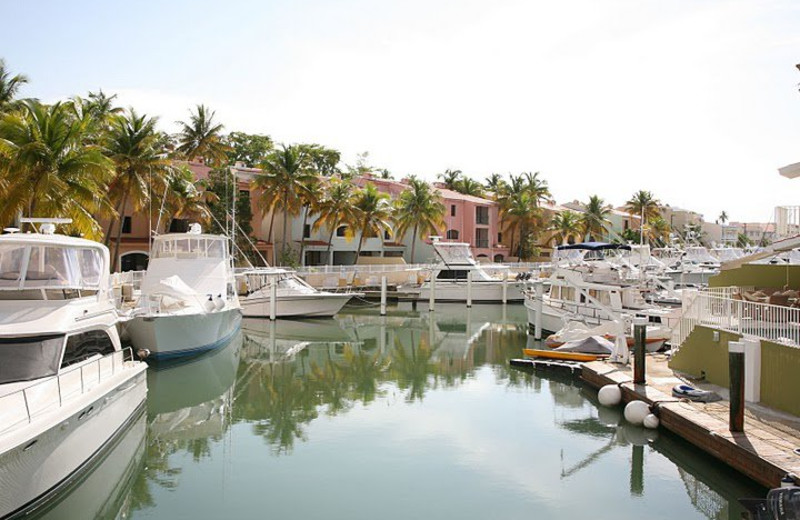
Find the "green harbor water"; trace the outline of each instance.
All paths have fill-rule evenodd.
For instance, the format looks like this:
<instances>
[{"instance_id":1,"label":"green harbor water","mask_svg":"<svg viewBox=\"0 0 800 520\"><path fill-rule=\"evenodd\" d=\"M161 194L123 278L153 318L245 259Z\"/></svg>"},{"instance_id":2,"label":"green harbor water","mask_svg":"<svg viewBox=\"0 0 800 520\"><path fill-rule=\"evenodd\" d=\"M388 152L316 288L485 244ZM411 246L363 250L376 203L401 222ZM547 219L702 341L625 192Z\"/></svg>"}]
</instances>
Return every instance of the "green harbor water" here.
<instances>
[{"instance_id":1,"label":"green harbor water","mask_svg":"<svg viewBox=\"0 0 800 520\"><path fill-rule=\"evenodd\" d=\"M508 365L528 342L525 308L520 305L466 307L462 304L441 305L431 314L426 308L390 307L388 316L380 318L376 307L348 310L331 320L278 321L244 320L242 332L226 347L197 358L168 365L150 366L147 408L101 465L44 516L51 518L208 519L214 518L387 519L528 519L532 518L565 519L741 519L737 498L764 495L765 490L672 435L626 426L620 410L598 407L595 394L570 376L517 370Z\"/></svg>"}]
</instances>

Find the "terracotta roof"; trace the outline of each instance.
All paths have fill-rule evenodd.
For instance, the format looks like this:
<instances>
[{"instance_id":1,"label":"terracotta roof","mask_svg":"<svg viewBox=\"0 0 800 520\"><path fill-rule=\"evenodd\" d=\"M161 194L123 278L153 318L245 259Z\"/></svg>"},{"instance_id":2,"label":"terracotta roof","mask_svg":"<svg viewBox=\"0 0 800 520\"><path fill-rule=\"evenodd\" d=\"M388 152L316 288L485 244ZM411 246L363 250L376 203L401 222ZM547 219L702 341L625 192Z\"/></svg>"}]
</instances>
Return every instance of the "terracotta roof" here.
<instances>
[{"instance_id":1,"label":"terracotta roof","mask_svg":"<svg viewBox=\"0 0 800 520\"><path fill-rule=\"evenodd\" d=\"M311 240L305 239L302 241L305 245L314 246L328 246L329 244L328 242L321 240ZM295 240L295 242L302 242L299 240Z\"/></svg>"}]
</instances>

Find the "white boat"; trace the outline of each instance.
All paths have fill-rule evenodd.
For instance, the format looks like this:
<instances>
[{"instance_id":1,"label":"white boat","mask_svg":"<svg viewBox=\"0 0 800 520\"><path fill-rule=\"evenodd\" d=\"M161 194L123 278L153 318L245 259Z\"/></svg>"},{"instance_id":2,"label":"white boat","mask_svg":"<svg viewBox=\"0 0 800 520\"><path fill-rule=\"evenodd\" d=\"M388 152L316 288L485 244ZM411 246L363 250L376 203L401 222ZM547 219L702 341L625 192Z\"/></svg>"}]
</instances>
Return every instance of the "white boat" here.
<instances>
[{"instance_id":1,"label":"white boat","mask_svg":"<svg viewBox=\"0 0 800 520\"><path fill-rule=\"evenodd\" d=\"M123 328L128 335L137 353L157 360L195 354L222 346L240 329L242 314L235 288L235 280L226 236L201 234L198 226L194 225L189 232L158 236L154 239L149 264L141 283L141 293Z\"/></svg>"},{"instance_id":2,"label":"white boat","mask_svg":"<svg viewBox=\"0 0 800 520\"><path fill-rule=\"evenodd\" d=\"M274 284L276 293L275 304L275 318L332 317L353 297L364 295L360 293L341 293L322 291L316 289L297 276L293 271L277 268L258 268L237 273L237 283L243 315L249 318L269 318L271 314L271 291Z\"/></svg>"},{"instance_id":3,"label":"white boat","mask_svg":"<svg viewBox=\"0 0 800 520\"><path fill-rule=\"evenodd\" d=\"M499 276L495 277L490 275L486 266L481 266L473 256L468 243L450 242L441 242L434 237L432 245L441 261L432 268L430 278L420 285L418 299L422 301L429 301L431 292L431 279L435 280L433 286L435 301L445 301L464 302L468 301L469 279L471 275L471 298L473 302L502 302L504 291L507 302L522 301L524 298L521 285L509 277L508 269L503 266L499 266Z\"/></svg>"},{"instance_id":4,"label":"white boat","mask_svg":"<svg viewBox=\"0 0 800 520\"><path fill-rule=\"evenodd\" d=\"M646 301L644 296L647 286L635 281L623 279L617 266L601 259L576 265L558 266L550 277L543 282L548 290L542 294L540 323L542 330L549 333L560 331L571 321L582 321L588 329L609 323L615 323L617 329L623 328L627 336L632 317L646 317L651 324L662 325L670 329L676 324L680 316L680 309L660 306ZM534 290L527 290L525 304L528 314L529 328L533 330L537 321L537 298ZM624 249L630 246L607 244L576 244L570 248L590 247L597 251L608 249Z\"/></svg>"},{"instance_id":5,"label":"white boat","mask_svg":"<svg viewBox=\"0 0 800 520\"><path fill-rule=\"evenodd\" d=\"M92 465L103 457L141 414L147 391L145 374L146 364L132 359L130 350L122 351L117 326L118 316L109 285L109 252L105 246L88 240L54 234L55 223L66 223L60 219L51 219L41 225L43 233L0 235L0 469L0 517L23 515L46 508L59 497L59 492L83 476Z\"/></svg>"}]
</instances>

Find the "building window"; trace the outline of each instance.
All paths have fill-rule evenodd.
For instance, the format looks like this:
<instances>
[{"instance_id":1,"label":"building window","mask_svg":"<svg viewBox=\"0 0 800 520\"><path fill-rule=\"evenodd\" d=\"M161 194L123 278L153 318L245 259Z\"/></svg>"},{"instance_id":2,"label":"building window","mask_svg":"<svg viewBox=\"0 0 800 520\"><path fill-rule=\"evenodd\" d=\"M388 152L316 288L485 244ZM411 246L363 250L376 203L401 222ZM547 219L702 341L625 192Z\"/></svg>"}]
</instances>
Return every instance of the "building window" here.
<instances>
[{"instance_id":1,"label":"building window","mask_svg":"<svg viewBox=\"0 0 800 520\"><path fill-rule=\"evenodd\" d=\"M173 233L184 233L188 231L189 227L189 220L175 218L170 221L168 232Z\"/></svg>"},{"instance_id":2,"label":"building window","mask_svg":"<svg viewBox=\"0 0 800 520\"><path fill-rule=\"evenodd\" d=\"M489 207L477 206L476 209L476 224L489 225Z\"/></svg>"},{"instance_id":3,"label":"building window","mask_svg":"<svg viewBox=\"0 0 800 520\"><path fill-rule=\"evenodd\" d=\"M501 254L496 254L494 257L494 262L498 263L502 263L504 260L504 256Z\"/></svg>"},{"instance_id":4,"label":"building window","mask_svg":"<svg viewBox=\"0 0 800 520\"><path fill-rule=\"evenodd\" d=\"M122 229L122 233L125 234L130 234L131 232L131 226L132 224L131 219L132 221L131 216L124 216L123 218Z\"/></svg>"},{"instance_id":5,"label":"building window","mask_svg":"<svg viewBox=\"0 0 800 520\"><path fill-rule=\"evenodd\" d=\"M311 234L311 225L309 224L305 224L304 227L303 234L303 238L310 238Z\"/></svg>"},{"instance_id":6,"label":"building window","mask_svg":"<svg viewBox=\"0 0 800 520\"><path fill-rule=\"evenodd\" d=\"M456 205L451 205L450 212L451 216L456 216Z\"/></svg>"},{"instance_id":7,"label":"building window","mask_svg":"<svg viewBox=\"0 0 800 520\"><path fill-rule=\"evenodd\" d=\"M498 243L502 243L503 237L502 232L498 232L497 237L497 241Z\"/></svg>"},{"instance_id":8,"label":"building window","mask_svg":"<svg viewBox=\"0 0 800 520\"><path fill-rule=\"evenodd\" d=\"M446 234L446 238L450 240L458 240L459 238L459 231L457 230L451 229L453 230L447 230Z\"/></svg>"},{"instance_id":9,"label":"building window","mask_svg":"<svg viewBox=\"0 0 800 520\"><path fill-rule=\"evenodd\" d=\"M475 230L475 247L480 248L489 248L489 229L479 228Z\"/></svg>"},{"instance_id":10,"label":"building window","mask_svg":"<svg viewBox=\"0 0 800 520\"><path fill-rule=\"evenodd\" d=\"M345 237L347 228L347 226L340 226L336 231L336 236L339 237Z\"/></svg>"}]
</instances>

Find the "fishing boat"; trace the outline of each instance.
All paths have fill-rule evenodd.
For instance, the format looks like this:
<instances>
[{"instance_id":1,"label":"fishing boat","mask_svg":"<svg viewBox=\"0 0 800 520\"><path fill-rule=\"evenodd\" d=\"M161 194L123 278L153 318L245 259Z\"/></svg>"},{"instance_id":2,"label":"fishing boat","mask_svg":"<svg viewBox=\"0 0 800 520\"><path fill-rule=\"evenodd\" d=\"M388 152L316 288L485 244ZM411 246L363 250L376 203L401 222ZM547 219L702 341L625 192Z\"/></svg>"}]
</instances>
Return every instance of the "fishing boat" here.
<instances>
[{"instance_id":1,"label":"fishing boat","mask_svg":"<svg viewBox=\"0 0 800 520\"><path fill-rule=\"evenodd\" d=\"M198 353L220 347L232 338L241 326L242 313L235 287L234 273L228 247L228 239L220 235L202 234L198 224L193 224L188 233L174 233L155 237L148 266L141 283L141 294L127 314L127 321L122 327L139 355L157 360Z\"/></svg>"},{"instance_id":2,"label":"fishing boat","mask_svg":"<svg viewBox=\"0 0 800 520\"><path fill-rule=\"evenodd\" d=\"M432 245L440 261L432 269L429 279L420 285L418 300L429 301L432 289L436 301L467 302L470 290L472 302L485 302L496 303L504 301L511 302L524 300L522 286L513 279L509 280L507 267L500 267L499 276L492 276L486 266L481 266L473 256L468 243L454 242L443 242L432 236Z\"/></svg>"},{"instance_id":3,"label":"fishing boat","mask_svg":"<svg viewBox=\"0 0 800 520\"><path fill-rule=\"evenodd\" d=\"M331 317L338 313L351 298L363 296L363 293L348 292L344 293L321 291L316 289L297 276L294 271L278 268L260 268L242 271L236 275L243 316L250 318L269 318L272 314L272 287L275 287L275 297L274 316L278 318Z\"/></svg>"},{"instance_id":4,"label":"fishing boat","mask_svg":"<svg viewBox=\"0 0 800 520\"><path fill-rule=\"evenodd\" d=\"M68 219L22 219L26 223L39 226L39 232L0 235L0 469L0 517L26 515L46 507L108 452L142 413L147 390L145 374L146 364L133 359L130 349L122 350L117 328L118 317L109 282L110 255L106 247L93 241L55 234L56 225L70 223Z\"/></svg>"}]
</instances>

